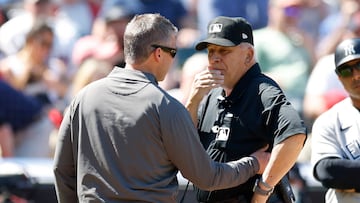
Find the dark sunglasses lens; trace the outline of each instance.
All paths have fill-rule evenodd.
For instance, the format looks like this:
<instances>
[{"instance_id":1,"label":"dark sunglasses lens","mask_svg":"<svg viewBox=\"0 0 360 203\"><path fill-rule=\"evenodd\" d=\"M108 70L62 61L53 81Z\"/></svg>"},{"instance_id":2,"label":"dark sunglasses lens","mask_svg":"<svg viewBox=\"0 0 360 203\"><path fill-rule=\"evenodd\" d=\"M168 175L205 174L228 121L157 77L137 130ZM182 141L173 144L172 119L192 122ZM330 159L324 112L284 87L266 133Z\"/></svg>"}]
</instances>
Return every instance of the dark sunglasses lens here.
<instances>
[{"instance_id":1,"label":"dark sunglasses lens","mask_svg":"<svg viewBox=\"0 0 360 203\"><path fill-rule=\"evenodd\" d=\"M350 77L352 74L352 68L350 67L346 67L339 69L339 71L338 71L340 76L345 77Z\"/></svg>"},{"instance_id":2,"label":"dark sunglasses lens","mask_svg":"<svg viewBox=\"0 0 360 203\"><path fill-rule=\"evenodd\" d=\"M175 57L177 52L175 51L177 50L171 50L170 53L173 58Z\"/></svg>"},{"instance_id":3,"label":"dark sunglasses lens","mask_svg":"<svg viewBox=\"0 0 360 203\"><path fill-rule=\"evenodd\" d=\"M173 59L176 55L177 51L176 49L164 46L156 45L150 45L155 48L160 48L164 51L170 54L172 57Z\"/></svg>"},{"instance_id":4,"label":"dark sunglasses lens","mask_svg":"<svg viewBox=\"0 0 360 203\"><path fill-rule=\"evenodd\" d=\"M167 47L159 47L161 48L166 52L167 52L174 58L176 54L177 51L174 49Z\"/></svg>"}]
</instances>

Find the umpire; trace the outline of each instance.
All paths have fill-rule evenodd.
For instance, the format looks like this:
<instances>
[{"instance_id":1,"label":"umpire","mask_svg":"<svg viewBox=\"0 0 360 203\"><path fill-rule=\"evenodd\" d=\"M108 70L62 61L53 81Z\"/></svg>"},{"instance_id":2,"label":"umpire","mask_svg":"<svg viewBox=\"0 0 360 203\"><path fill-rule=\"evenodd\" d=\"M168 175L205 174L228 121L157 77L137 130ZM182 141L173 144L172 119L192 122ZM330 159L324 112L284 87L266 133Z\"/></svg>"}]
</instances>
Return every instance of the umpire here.
<instances>
[{"instance_id":1,"label":"umpire","mask_svg":"<svg viewBox=\"0 0 360 203\"><path fill-rule=\"evenodd\" d=\"M306 129L303 122L298 113L287 99L283 92L276 82L262 73L260 66L256 61L254 52L252 26L244 18L233 18L220 16L213 19L208 26L208 37L196 45L197 50L207 49L209 64L207 69L196 76L189 99L186 106L198 128L201 140L205 148L213 148L208 151L216 151L224 158L220 161L234 160L248 155L260 148L269 145L271 153L271 158L262 175L252 177L247 182L232 189L199 193L198 200L202 202L265 202L269 199L279 199L276 186L292 167L296 161L306 139Z\"/></svg>"}]
</instances>

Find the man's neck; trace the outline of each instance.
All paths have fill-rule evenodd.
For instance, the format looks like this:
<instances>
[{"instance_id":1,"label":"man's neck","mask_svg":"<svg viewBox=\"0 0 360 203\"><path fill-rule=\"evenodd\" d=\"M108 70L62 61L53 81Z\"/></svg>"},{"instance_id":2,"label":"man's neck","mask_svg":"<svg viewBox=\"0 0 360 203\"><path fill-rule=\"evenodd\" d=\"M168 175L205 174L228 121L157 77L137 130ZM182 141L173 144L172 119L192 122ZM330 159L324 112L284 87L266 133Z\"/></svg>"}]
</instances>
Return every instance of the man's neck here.
<instances>
[{"instance_id":1,"label":"man's neck","mask_svg":"<svg viewBox=\"0 0 360 203\"><path fill-rule=\"evenodd\" d=\"M233 89L234 88L229 89L231 88L223 88L225 92L225 97L228 97L231 93Z\"/></svg>"}]
</instances>

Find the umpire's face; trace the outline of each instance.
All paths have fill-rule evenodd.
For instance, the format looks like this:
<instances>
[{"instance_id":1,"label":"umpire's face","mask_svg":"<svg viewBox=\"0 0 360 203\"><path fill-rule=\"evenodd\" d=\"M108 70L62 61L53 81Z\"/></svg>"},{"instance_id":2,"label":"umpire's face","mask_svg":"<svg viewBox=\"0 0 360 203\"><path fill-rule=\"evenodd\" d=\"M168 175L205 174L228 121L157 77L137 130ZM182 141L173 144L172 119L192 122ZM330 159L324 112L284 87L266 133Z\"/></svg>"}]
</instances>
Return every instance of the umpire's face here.
<instances>
[{"instance_id":1,"label":"umpire's face","mask_svg":"<svg viewBox=\"0 0 360 203\"><path fill-rule=\"evenodd\" d=\"M253 45L246 43L242 43L236 46L220 46L212 44L209 44L207 48L208 49L209 69L213 70L217 70L221 71L222 75L224 75L224 80L223 89L232 89L240 79L247 71L253 64L253 58L254 54Z\"/></svg>"}]
</instances>

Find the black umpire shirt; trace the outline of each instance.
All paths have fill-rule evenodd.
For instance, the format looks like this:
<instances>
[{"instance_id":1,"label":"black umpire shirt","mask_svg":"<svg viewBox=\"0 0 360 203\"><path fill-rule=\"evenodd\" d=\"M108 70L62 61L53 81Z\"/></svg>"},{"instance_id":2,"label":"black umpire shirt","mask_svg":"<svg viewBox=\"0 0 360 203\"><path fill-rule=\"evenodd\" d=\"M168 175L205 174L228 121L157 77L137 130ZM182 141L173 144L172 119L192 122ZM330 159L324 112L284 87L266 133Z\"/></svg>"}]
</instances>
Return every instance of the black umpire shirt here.
<instances>
[{"instance_id":1,"label":"black umpire shirt","mask_svg":"<svg viewBox=\"0 0 360 203\"><path fill-rule=\"evenodd\" d=\"M216 138L216 129L224 112L230 112L232 115L229 134L225 149L228 161L234 160L244 156L249 155L269 143L271 151L273 146L281 142L290 136L301 133L306 134L306 128L298 113L287 99L280 87L275 81L261 73L260 66L256 63L238 82L229 96L225 97L224 92L222 88L217 88L212 90L202 104L198 112L199 124L198 128L201 141L205 148L209 147L210 142ZM252 195L252 188L257 177L254 177L236 189L236 192L246 196L246 199L250 199Z\"/></svg>"}]
</instances>

